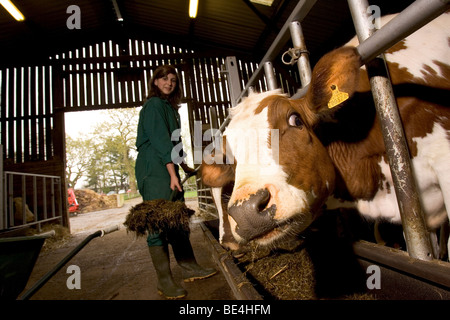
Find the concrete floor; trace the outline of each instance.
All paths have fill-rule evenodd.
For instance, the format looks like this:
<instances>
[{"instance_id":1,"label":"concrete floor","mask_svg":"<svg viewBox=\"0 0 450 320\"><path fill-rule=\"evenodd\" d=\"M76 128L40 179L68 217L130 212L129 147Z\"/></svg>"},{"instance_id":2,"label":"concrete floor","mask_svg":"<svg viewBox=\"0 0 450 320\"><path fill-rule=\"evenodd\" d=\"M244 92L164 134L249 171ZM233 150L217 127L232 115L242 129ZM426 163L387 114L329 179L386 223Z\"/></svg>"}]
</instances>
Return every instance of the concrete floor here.
<instances>
[{"instance_id":1,"label":"concrete floor","mask_svg":"<svg viewBox=\"0 0 450 320\"><path fill-rule=\"evenodd\" d=\"M127 233L126 229L122 226L120 230L92 240L38 291L30 299L35 300L165 300L157 292L156 287L157 279L148 250L145 238L137 238L132 234ZM204 240L203 232L197 223L192 223L191 228L191 241L198 263L205 267L214 267L220 272L210 278L188 283L182 281L180 268L176 263L171 249L170 251L173 276L188 292L184 300L235 300L232 291L212 258L211 251ZM76 217L70 220L74 229L78 228L77 232L68 243L60 248L45 252L41 252L29 280L25 291L49 271L73 249L101 224L105 227L118 220L123 222L118 209L113 212L104 212L90 213L82 218ZM80 268L81 289L69 289L66 282L71 282L72 273L68 271L70 265L74 265ZM96 221L93 226L87 227L87 220ZM123 220L129 207L124 209ZM102 213L105 218L101 218Z\"/></svg>"}]
</instances>

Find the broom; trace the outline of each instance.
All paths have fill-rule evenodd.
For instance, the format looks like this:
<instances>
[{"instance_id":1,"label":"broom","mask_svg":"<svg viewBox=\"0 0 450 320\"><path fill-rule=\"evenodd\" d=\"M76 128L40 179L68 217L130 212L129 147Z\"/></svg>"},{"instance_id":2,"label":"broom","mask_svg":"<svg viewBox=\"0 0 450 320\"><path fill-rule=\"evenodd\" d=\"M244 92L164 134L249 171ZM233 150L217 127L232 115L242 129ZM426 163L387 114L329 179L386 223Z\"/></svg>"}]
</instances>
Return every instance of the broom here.
<instances>
[{"instance_id":1,"label":"broom","mask_svg":"<svg viewBox=\"0 0 450 320\"><path fill-rule=\"evenodd\" d=\"M147 232L152 233L159 233L173 229L182 229L189 232L189 222L190 218L195 212L195 211L187 207L185 203L180 201L172 201L178 192L179 191L175 188L172 192L169 200L159 199L144 201L131 208L125 220L124 224L129 232L135 232L137 236L146 236ZM196 174L200 167L199 165L192 173L186 175L186 177L181 181L181 185L185 183L191 176Z\"/></svg>"}]
</instances>

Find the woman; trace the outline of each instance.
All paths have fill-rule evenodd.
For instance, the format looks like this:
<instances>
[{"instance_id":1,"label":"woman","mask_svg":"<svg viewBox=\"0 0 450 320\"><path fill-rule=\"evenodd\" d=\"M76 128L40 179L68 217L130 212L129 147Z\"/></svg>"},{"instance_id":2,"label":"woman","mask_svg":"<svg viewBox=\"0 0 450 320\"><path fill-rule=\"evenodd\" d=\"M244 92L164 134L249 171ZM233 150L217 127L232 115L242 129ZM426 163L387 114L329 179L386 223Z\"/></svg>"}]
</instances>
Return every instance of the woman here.
<instances>
[{"instance_id":1,"label":"woman","mask_svg":"<svg viewBox=\"0 0 450 320\"><path fill-rule=\"evenodd\" d=\"M177 110L181 97L180 81L175 68L169 65L163 65L156 69L149 83L150 91L146 101L140 113L137 134L136 145L138 152L136 163L136 177L139 190L144 200L164 199L168 200L173 190L177 189L179 191L173 200L185 201L178 171L178 165L173 162L172 155L172 149L181 142L178 138L176 142L171 140L172 132L180 128L180 118ZM149 234L147 240L151 257L158 277L158 289L159 293L170 299L183 298L187 293L184 288L175 283L172 276L168 251L168 243L171 244L177 262L182 268L184 281L188 282L198 279L203 279L214 275L217 271L213 269L205 269L199 266L196 262L189 238L189 234L181 230L180 231ZM180 165L187 174L192 173L193 170L181 161Z\"/></svg>"}]
</instances>

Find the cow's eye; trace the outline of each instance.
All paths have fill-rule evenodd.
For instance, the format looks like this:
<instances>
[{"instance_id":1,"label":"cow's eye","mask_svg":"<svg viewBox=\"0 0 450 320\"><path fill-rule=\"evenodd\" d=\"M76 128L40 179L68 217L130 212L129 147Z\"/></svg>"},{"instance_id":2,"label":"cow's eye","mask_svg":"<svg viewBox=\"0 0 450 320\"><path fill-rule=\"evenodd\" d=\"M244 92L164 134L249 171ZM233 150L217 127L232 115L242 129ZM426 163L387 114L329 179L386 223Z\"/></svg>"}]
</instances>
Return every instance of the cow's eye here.
<instances>
[{"instance_id":1,"label":"cow's eye","mask_svg":"<svg viewBox=\"0 0 450 320\"><path fill-rule=\"evenodd\" d=\"M288 121L289 125L295 127L300 127L300 129L303 125L303 124L299 115L300 114L294 113L290 115Z\"/></svg>"}]
</instances>

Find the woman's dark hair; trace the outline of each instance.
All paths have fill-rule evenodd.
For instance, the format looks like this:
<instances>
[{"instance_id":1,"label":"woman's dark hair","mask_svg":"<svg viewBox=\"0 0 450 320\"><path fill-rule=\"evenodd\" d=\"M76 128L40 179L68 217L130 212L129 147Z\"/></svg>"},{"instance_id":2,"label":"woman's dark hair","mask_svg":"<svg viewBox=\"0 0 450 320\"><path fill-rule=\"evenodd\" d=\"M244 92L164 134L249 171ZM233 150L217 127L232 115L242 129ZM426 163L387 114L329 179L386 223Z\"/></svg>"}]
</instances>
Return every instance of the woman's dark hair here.
<instances>
[{"instance_id":1,"label":"woman's dark hair","mask_svg":"<svg viewBox=\"0 0 450 320\"><path fill-rule=\"evenodd\" d=\"M168 100L173 107L178 108L180 103L182 94L181 92L180 79L176 70L172 65L162 65L155 70L151 79L149 82L149 93L146 99L149 99L156 96L157 97ZM168 96L161 92L158 87L154 84L155 80L169 75L170 74L174 74L176 77L176 85L174 91Z\"/></svg>"}]
</instances>

